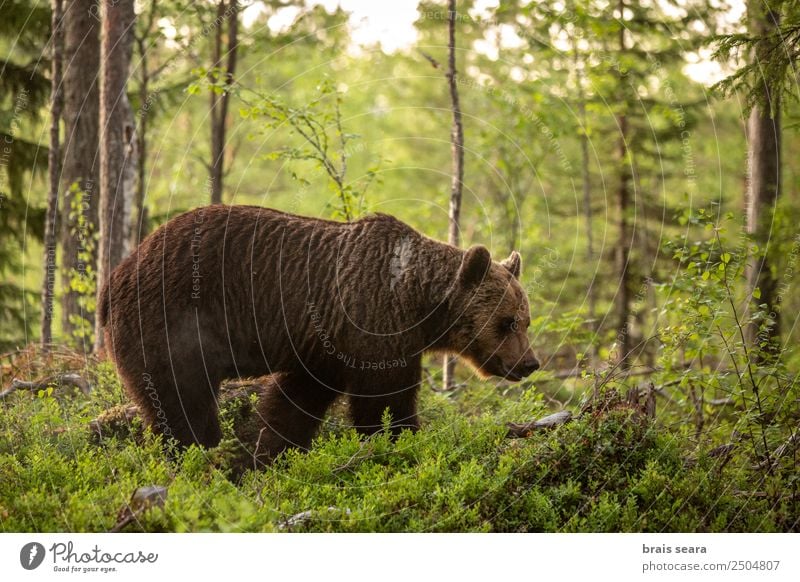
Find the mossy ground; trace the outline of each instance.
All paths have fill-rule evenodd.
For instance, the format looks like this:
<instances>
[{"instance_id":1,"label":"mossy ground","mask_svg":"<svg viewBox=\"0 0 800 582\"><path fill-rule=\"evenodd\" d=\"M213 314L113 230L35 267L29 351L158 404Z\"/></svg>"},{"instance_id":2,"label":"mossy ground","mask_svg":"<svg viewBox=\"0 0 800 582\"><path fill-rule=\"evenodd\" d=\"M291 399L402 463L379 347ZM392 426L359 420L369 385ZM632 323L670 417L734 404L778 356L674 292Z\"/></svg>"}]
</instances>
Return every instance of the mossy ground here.
<instances>
[{"instance_id":1,"label":"mossy ground","mask_svg":"<svg viewBox=\"0 0 800 582\"><path fill-rule=\"evenodd\" d=\"M231 461L238 455L232 428L243 410L241 401L222 412L227 438L218 449L166 453L160 440L134 426L98 441L87 427L103 411L126 401L110 365L96 367L96 387L89 396L68 390L13 393L0 403L0 531L107 531L114 526L118 513L137 487L155 484L169 487L166 505L143 513L126 531L174 532L195 531L461 532L614 531L770 531L786 529L786 512L761 497L745 493L735 466L687 448L681 438L625 406L586 414L564 426L523 439L506 439L506 422L528 420L548 413L535 387L520 390L514 397L501 395L494 386L476 384L449 396L424 389L421 404L423 428L418 434L405 433L395 442L382 435L362 441L335 410L309 453L290 452L272 466L235 476ZM290 516L309 511L301 518L289 520Z\"/></svg>"}]
</instances>

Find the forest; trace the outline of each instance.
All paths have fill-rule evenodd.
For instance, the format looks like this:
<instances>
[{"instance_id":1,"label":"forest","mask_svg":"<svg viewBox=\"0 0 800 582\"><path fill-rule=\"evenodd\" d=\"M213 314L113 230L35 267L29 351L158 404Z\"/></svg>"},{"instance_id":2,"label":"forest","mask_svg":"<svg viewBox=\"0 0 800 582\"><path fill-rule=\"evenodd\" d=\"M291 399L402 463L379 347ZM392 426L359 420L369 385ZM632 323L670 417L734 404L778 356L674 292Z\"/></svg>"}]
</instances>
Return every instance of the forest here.
<instances>
[{"instance_id":1,"label":"forest","mask_svg":"<svg viewBox=\"0 0 800 582\"><path fill-rule=\"evenodd\" d=\"M798 77L800 6L799 0L339 0L3 0L0 14L0 532L794 532L800 530L800 327L800 183ZM519 383L481 375L456 354L426 353L419 388L419 430L393 432L391 409L383 412L383 428L366 437L352 426L345 401L333 404L308 450L289 449L267 464L258 463L259 403L271 381L256 377L228 377L218 397L222 437L217 446L180 446L143 420L104 344L101 291L113 272L152 233L178 215L213 204L250 205L351 224L377 213L392 215L428 237L464 249L483 244L498 261L518 251L522 264L519 282L531 305L528 338L541 367ZM406 269L404 248L394 248L391 268Z\"/></svg>"}]
</instances>

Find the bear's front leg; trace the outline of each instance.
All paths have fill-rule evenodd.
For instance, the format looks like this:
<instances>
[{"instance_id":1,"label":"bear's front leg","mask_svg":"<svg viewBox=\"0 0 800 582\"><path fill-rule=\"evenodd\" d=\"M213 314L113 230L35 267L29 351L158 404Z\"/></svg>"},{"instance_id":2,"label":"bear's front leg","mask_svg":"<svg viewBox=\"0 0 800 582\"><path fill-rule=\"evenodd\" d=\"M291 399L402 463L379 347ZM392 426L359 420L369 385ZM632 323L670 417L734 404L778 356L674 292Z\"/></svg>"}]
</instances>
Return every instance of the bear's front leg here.
<instances>
[{"instance_id":1,"label":"bear's front leg","mask_svg":"<svg viewBox=\"0 0 800 582\"><path fill-rule=\"evenodd\" d=\"M394 370L382 373L378 372L365 374L352 384L348 397L351 417L354 426L360 434L370 435L382 430L382 417L387 408L391 416L391 431L395 437L405 428L416 432L419 428L419 421L417 415L417 398L421 375L421 371L418 366L413 369Z\"/></svg>"},{"instance_id":2,"label":"bear's front leg","mask_svg":"<svg viewBox=\"0 0 800 582\"><path fill-rule=\"evenodd\" d=\"M270 462L286 449L296 447L304 450L308 449L322 421L327 410L339 394L334 388L325 385L308 375L293 373L276 373L268 377L265 394L259 401L257 410L262 427L253 446L253 456L258 464Z\"/></svg>"}]
</instances>

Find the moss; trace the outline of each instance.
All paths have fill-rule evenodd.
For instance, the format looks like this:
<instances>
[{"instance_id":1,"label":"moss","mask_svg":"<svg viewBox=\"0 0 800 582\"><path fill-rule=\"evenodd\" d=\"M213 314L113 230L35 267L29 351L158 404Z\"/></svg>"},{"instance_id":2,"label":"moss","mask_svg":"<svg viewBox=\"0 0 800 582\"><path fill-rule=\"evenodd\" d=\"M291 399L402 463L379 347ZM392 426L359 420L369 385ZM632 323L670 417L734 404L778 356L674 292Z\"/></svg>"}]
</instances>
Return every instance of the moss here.
<instances>
[{"instance_id":1,"label":"moss","mask_svg":"<svg viewBox=\"0 0 800 582\"><path fill-rule=\"evenodd\" d=\"M90 395L57 400L50 394L16 394L6 400L0 422L0 528L4 531L106 531L114 525L117 514L137 486L155 484L169 486L166 507L146 512L128 531L495 531L499 532L570 531L770 531L783 529L793 508L785 503L772 507L766 498L748 494L742 466L734 461L722 466L717 459L686 449L680 436L648 421L633 408L618 405L596 408L564 426L523 439L507 439L505 423L539 417L548 413L533 387L498 403L491 394L489 409L481 410L482 386L469 390L468 406L455 397L425 392L420 405L424 428L416 434L405 432L394 442L382 434L363 442L347 425L343 410L335 409L309 453L289 452L264 470L241 468L242 448L252 437L247 428L256 392L226 400L222 413L226 436L221 447L208 451L196 447L166 454L163 442L149 433L133 430L119 407L109 414L125 428L105 435L99 447L87 425L105 409L125 402L115 378L100 368L101 386Z\"/></svg>"}]
</instances>

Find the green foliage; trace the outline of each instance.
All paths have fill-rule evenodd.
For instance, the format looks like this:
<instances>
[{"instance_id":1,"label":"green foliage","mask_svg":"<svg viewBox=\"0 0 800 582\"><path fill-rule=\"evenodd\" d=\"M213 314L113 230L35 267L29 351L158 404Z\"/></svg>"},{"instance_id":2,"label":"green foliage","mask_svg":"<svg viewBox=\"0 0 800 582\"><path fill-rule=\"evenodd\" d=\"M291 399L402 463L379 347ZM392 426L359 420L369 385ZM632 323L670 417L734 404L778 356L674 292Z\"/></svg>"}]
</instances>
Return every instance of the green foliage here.
<instances>
[{"instance_id":1,"label":"green foliage","mask_svg":"<svg viewBox=\"0 0 800 582\"><path fill-rule=\"evenodd\" d=\"M660 359L662 381L675 385L687 397L676 402L675 418L693 416L697 443L728 443L746 449L747 476L753 488L765 488L774 506L797 504L797 421L800 416L800 389L796 377L786 366L787 353L771 339L769 328L775 323L765 304L747 311L747 297L738 297L733 281L741 280L748 258L760 252L742 232L736 244L725 237L733 215L720 218L718 208L682 212L680 222L704 229L710 236L684 245L665 244L680 267L674 280L659 286L665 297L662 308L663 322L656 333L663 347ZM730 408L730 412L714 410L714 402ZM755 334L755 342L747 340L748 328ZM760 297L757 288L753 297Z\"/></svg>"},{"instance_id":2,"label":"green foliage","mask_svg":"<svg viewBox=\"0 0 800 582\"><path fill-rule=\"evenodd\" d=\"M743 98L747 110L756 105L769 108L774 115L777 100L768 101L766 89L772 94L794 100L798 99L796 72L797 63L800 58L800 3L796 0L763 0L748 7L747 17L751 19L750 30L746 33L740 32L718 36L714 39L715 47L714 58L724 62L733 61L740 65L735 72L712 87L728 97L735 96ZM761 14L757 17L763 22L755 22L753 11Z\"/></svg>"},{"instance_id":3,"label":"green foliage","mask_svg":"<svg viewBox=\"0 0 800 582\"><path fill-rule=\"evenodd\" d=\"M240 118L257 121L264 127L257 134L274 136L276 130L287 129L289 144L270 152L263 157L268 160L311 161L329 177L329 183L339 203L332 209L332 217L350 221L363 213L365 206L364 196L376 175L377 167L370 168L360 180L351 183L346 177L348 158L355 148L350 142L361 136L345 132L343 128L341 109L344 94L326 77L316 88L314 94L305 105L298 107L289 106L280 97L244 87L240 84L230 87L221 70L213 69L209 71L199 69L194 72L216 93L221 94L226 91L233 91L244 104L239 110ZM311 182L301 174L291 170L291 176L303 188L307 188ZM200 84L194 83L189 88L189 94L197 94Z\"/></svg>"},{"instance_id":4,"label":"green foliage","mask_svg":"<svg viewBox=\"0 0 800 582\"><path fill-rule=\"evenodd\" d=\"M46 3L35 2L31 0L10 0L3 5L3 18L0 22L0 36L11 37L17 42L26 53L41 53L41 39L49 37L51 20L50 6Z\"/></svg>"},{"instance_id":5,"label":"green foliage","mask_svg":"<svg viewBox=\"0 0 800 582\"><path fill-rule=\"evenodd\" d=\"M591 412L551 432L539 432L526 439L506 439L505 422L543 415L542 399L529 389L516 398L502 398L487 412L440 394L425 392L422 403L424 429L416 434L405 432L394 443L386 432L362 441L354 431L331 418L309 453L289 452L266 470L248 471L237 481L230 480L221 451L196 448L165 454L161 441L146 433L142 440L116 433L95 445L86 427L91 417L123 401L120 386L107 363L94 371L97 389L87 398L48 389L37 394L17 393L6 399L0 427L0 530L5 531L103 531L112 528L118 511L138 486L157 484L170 487L165 508L148 511L130 529L148 531L423 531L773 531L788 527L783 508L773 508L767 499L751 498L737 491L745 486L739 467L685 449L675 435L646 421L636 411L623 407ZM241 402L222 412L224 419L236 419ZM229 439L231 426L226 420L225 429Z\"/></svg>"},{"instance_id":6,"label":"green foliage","mask_svg":"<svg viewBox=\"0 0 800 582\"><path fill-rule=\"evenodd\" d=\"M78 305L81 313L70 315L70 322L73 327L73 340L82 345L93 345L94 326L90 320L82 315L94 313L96 309L96 272L94 264L95 250L97 243L97 234L91 221L86 214L86 210L88 203L87 194L81 190L76 182L71 187L70 206L70 213L71 234L79 241L78 252L78 268L70 271L70 289L78 294Z\"/></svg>"},{"instance_id":7,"label":"green foliage","mask_svg":"<svg viewBox=\"0 0 800 582\"><path fill-rule=\"evenodd\" d=\"M296 134L302 139L298 147L288 145L267 154L267 159L277 159L289 161L308 160L316 163L327 175L339 201L338 207L334 209L333 216L349 221L363 212L365 193L375 175L375 169L368 171L366 178L358 188L346 181L347 159L351 148L350 141L361 136L347 133L342 128L341 107L343 96L330 80L326 79L320 83L314 96L305 106L294 108L284 103L278 98L255 91L249 91L255 95L255 100L242 99L250 107L243 107L240 111L241 117L262 121L267 128L272 130L286 126L290 128L290 138ZM305 187L310 184L308 180L292 172L292 177Z\"/></svg>"}]
</instances>

